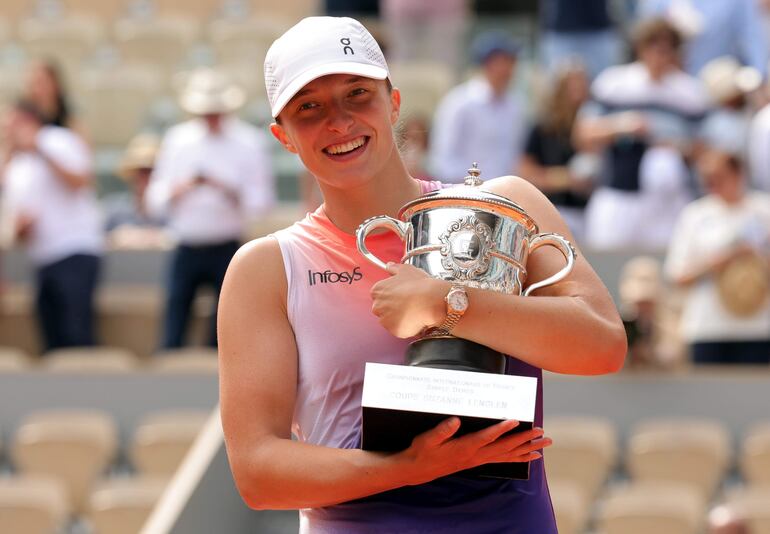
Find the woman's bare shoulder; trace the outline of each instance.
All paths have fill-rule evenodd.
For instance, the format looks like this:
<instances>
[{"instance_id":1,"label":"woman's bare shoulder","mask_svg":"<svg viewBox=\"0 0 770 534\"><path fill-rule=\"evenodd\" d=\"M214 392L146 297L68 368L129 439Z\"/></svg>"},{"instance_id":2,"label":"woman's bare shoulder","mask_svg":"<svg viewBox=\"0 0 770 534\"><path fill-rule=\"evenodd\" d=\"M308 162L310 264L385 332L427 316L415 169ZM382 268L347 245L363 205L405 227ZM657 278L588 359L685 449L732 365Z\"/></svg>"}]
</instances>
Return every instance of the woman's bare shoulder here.
<instances>
[{"instance_id":1,"label":"woman's bare shoulder","mask_svg":"<svg viewBox=\"0 0 770 534\"><path fill-rule=\"evenodd\" d=\"M281 249L277 239L271 236L266 236L248 242L241 246L231 261L227 274L229 285L247 293L254 291L260 292L263 298L266 294L286 295L286 277Z\"/></svg>"},{"instance_id":2,"label":"woman's bare shoulder","mask_svg":"<svg viewBox=\"0 0 770 534\"><path fill-rule=\"evenodd\" d=\"M483 186L484 189L507 198L521 207L536 221L541 231L554 231L560 233L566 237L571 236L566 224L553 205L537 187L527 180L518 176L508 175L486 181Z\"/></svg>"}]
</instances>

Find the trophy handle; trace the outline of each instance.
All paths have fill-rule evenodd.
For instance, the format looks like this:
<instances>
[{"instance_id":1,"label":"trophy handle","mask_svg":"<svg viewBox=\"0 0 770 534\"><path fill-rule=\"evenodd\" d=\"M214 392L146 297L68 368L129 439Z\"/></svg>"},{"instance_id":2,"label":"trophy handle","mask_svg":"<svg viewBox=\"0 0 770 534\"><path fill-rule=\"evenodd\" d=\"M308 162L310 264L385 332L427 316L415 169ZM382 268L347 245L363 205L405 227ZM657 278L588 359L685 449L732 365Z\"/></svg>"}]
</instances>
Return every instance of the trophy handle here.
<instances>
[{"instance_id":1,"label":"trophy handle","mask_svg":"<svg viewBox=\"0 0 770 534\"><path fill-rule=\"evenodd\" d=\"M558 249L564 256L567 264L558 272L544 280L538 282L531 285L523 292L523 296L527 296L537 289L559 282L567 276L572 270L577 254L570 242L560 235L553 233L543 233L535 235L530 242L529 251L530 253L542 246L552 246Z\"/></svg>"},{"instance_id":2,"label":"trophy handle","mask_svg":"<svg viewBox=\"0 0 770 534\"><path fill-rule=\"evenodd\" d=\"M365 239L371 231L377 228L387 228L399 235L402 241L406 239L407 234L411 228L410 223L400 221L389 216L381 215L366 220L360 225L356 231L356 244L359 251L364 257L372 263L383 269L387 267L386 263L370 252L366 246Z\"/></svg>"}]
</instances>

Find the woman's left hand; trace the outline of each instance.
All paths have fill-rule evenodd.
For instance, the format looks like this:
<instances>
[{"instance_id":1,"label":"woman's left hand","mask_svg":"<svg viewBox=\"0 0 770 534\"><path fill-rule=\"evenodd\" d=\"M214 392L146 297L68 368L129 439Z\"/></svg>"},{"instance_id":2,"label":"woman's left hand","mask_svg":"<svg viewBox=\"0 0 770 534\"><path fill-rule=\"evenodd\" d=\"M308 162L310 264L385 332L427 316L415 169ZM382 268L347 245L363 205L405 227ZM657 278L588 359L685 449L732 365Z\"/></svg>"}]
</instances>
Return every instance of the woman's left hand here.
<instances>
[{"instance_id":1,"label":"woman's left hand","mask_svg":"<svg viewBox=\"0 0 770 534\"><path fill-rule=\"evenodd\" d=\"M411 265L389 263L387 269L392 276L374 284L371 290L372 302L372 311L378 318L380 323L392 334L400 338L407 338L419 334L422 330L441 324L446 316L446 303L444 299L450 287L450 283L430 277L425 271Z\"/></svg>"}]
</instances>

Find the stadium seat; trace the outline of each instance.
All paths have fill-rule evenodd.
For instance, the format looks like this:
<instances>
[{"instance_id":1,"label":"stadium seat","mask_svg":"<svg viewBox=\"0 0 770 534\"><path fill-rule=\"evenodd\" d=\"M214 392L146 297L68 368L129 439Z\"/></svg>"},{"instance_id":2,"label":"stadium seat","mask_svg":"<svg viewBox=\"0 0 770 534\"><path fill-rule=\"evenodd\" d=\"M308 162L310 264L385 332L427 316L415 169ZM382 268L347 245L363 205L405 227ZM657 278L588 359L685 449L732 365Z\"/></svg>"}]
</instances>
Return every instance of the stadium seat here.
<instances>
[{"instance_id":1,"label":"stadium seat","mask_svg":"<svg viewBox=\"0 0 770 534\"><path fill-rule=\"evenodd\" d=\"M31 359L25 352L17 348L0 346L0 372L14 372L28 370L31 365Z\"/></svg>"},{"instance_id":2,"label":"stadium seat","mask_svg":"<svg viewBox=\"0 0 770 534\"><path fill-rule=\"evenodd\" d=\"M403 102L401 112L402 119L415 115L425 117L428 121L432 118L437 105L445 94L453 87L454 77L451 68L444 64L436 62L415 61L411 62L394 63L389 66L394 86L400 89Z\"/></svg>"},{"instance_id":3,"label":"stadium seat","mask_svg":"<svg viewBox=\"0 0 770 534\"><path fill-rule=\"evenodd\" d=\"M208 28L208 39L217 57L218 62L223 64L240 63L261 64L269 47L275 39L291 26L292 22L290 19L270 17L261 15L259 17L243 20L236 20L224 19L212 22Z\"/></svg>"},{"instance_id":4,"label":"stadium seat","mask_svg":"<svg viewBox=\"0 0 770 534\"><path fill-rule=\"evenodd\" d=\"M141 19L122 19L115 24L115 43L122 61L129 63L138 63L151 64L167 71L173 71L186 56L199 35L199 23L189 18L177 18L158 17L147 20Z\"/></svg>"},{"instance_id":5,"label":"stadium seat","mask_svg":"<svg viewBox=\"0 0 770 534\"><path fill-rule=\"evenodd\" d=\"M40 354L39 329L34 314L33 298L32 289L28 286L17 285L6 287L0 296L0 338L5 346L18 348L28 354L35 355Z\"/></svg>"},{"instance_id":6,"label":"stadium seat","mask_svg":"<svg viewBox=\"0 0 770 534\"><path fill-rule=\"evenodd\" d=\"M20 534L51 534L64 526L68 513L67 497L64 487L54 479L34 476L15 476L6 478L0 478L0 532Z\"/></svg>"},{"instance_id":7,"label":"stadium seat","mask_svg":"<svg viewBox=\"0 0 770 534\"><path fill-rule=\"evenodd\" d=\"M598 525L597 531L601 534L695 534L699 532L705 509L703 500L699 492L686 485L659 483L638 483L627 486L622 486L611 490L606 498L600 503L597 521Z\"/></svg>"},{"instance_id":8,"label":"stadium seat","mask_svg":"<svg viewBox=\"0 0 770 534\"><path fill-rule=\"evenodd\" d=\"M8 22L11 27L15 26L19 21L34 16L36 13L36 8L35 3L28 0L2 0L2 15Z\"/></svg>"},{"instance_id":9,"label":"stadium seat","mask_svg":"<svg viewBox=\"0 0 770 534\"><path fill-rule=\"evenodd\" d=\"M124 147L137 132L141 131L149 116L154 100L162 94L164 85L161 73L157 68L145 65L119 65L114 68L82 71L77 90L73 91L76 96L78 108L94 143L98 146L111 146Z\"/></svg>"},{"instance_id":10,"label":"stadium seat","mask_svg":"<svg viewBox=\"0 0 770 534\"><path fill-rule=\"evenodd\" d=\"M736 512L738 516L744 518L748 525L748 531L752 534L770 534L770 486L763 486L761 487L748 487L733 491L728 494L727 502Z\"/></svg>"},{"instance_id":11,"label":"stadium seat","mask_svg":"<svg viewBox=\"0 0 770 534\"><path fill-rule=\"evenodd\" d=\"M108 467L115 454L117 446L117 432L116 425L108 414L93 410L57 410L36 413L24 418L14 435L11 446L11 455L14 466L23 474L50 476L61 482L66 489L71 510L83 511L92 482Z\"/></svg>"},{"instance_id":12,"label":"stadium seat","mask_svg":"<svg viewBox=\"0 0 770 534\"><path fill-rule=\"evenodd\" d=\"M62 3L63 12L68 16L90 16L98 19L106 26L112 25L119 18L127 14L128 8L131 0L58 0Z\"/></svg>"},{"instance_id":13,"label":"stadium seat","mask_svg":"<svg viewBox=\"0 0 770 534\"><path fill-rule=\"evenodd\" d=\"M97 346L99 347L83 347L60 349L48 352L43 357L42 366L46 371L61 373L119 373L133 371L138 367L138 358L131 352L122 348Z\"/></svg>"},{"instance_id":14,"label":"stadium seat","mask_svg":"<svg viewBox=\"0 0 770 534\"><path fill-rule=\"evenodd\" d=\"M279 3L269 0L248 0L251 6L251 12L255 15L269 14L272 15L280 15L296 22L305 17L321 14L322 6L321 0L283 0Z\"/></svg>"},{"instance_id":15,"label":"stadium seat","mask_svg":"<svg viewBox=\"0 0 770 534\"><path fill-rule=\"evenodd\" d=\"M11 25L7 19L0 13L0 47L4 46L11 38Z\"/></svg>"},{"instance_id":16,"label":"stadium seat","mask_svg":"<svg viewBox=\"0 0 770 534\"><path fill-rule=\"evenodd\" d=\"M207 420L210 414L206 412L196 411L175 411L151 414L142 419L137 425L130 448L130 456L133 464L139 473L149 476L168 477L174 473Z\"/></svg>"},{"instance_id":17,"label":"stadium seat","mask_svg":"<svg viewBox=\"0 0 770 534\"><path fill-rule=\"evenodd\" d=\"M750 428L742 442L740 456L740 466L743 477L749 484L758 485L770 486L770 421L765 421Z\"/></svg>"},{"instance_id":18,"label":"stadium seat","mask_svg":"<svg viewBox=\"0 0 770 534\"><path fill-rule=\"evenodd\" d=\"M24 84L24 69L14 66L0 66L0 105L9 104L20 94ZM0 46L2 46L2 39L0 36ZM0 29L1 34L3 29Z\"/></svg>"},{"instance_id":19,"label":"stadium seat","mask_svg":"<svg viewBox=\"0 0 770 534\"><path fill-rule=\"evenodd\" d=\"M100 338L105 345L125 348L147 361L157 348L162 318L163 300L163 289L149 284L141 286L128 285L124 286L106 286L101 288L97 297L98 327Z\"/></svg>"},{"instance_id":20,"label":"stadium seat","mask_svg":"<svg viewBox=\"0 0 770 534\"><path fill-rule=\"evenodd\" d=\"M190 17L199 22L204 22L218 17L222 8L223 0L154 0L154 8L157 14L164 16L179 16Z\"/></svg>"},{"instance_id":21,"label":"stadium seat","mask_svg":"<svg viewBox=\"0 0 770 534\"><path fill-rule=\"evenodd\" d=\"M548 484L556 519L559 534L583 534L590 513L590 501L585 492L576 482L569 480L562 480L549 476Z\"/></svg>"},{"instance_id":22,"label":"stadium seat","mask_svg":"<svg viewBox=\"0 0 770 534\"><path fill-rule=\"evenodd\" d=\"M53 19L43 18L32 18L21 21L18 27L18 38L28 57L35 58L53 58L62 65L66 80L73 81L84 60L92 56L104 37L103 25L96 18L83 16L73 16Z\"/></svg>"},{"instance_id":23,"label":"stadium seat","mask_svg":"<svg viewBox=\"0 0 770 534\"><path fill-rule=\"evenodd\" d=\"M604 483L616 462L617 454L617 432L609 421L599 418L574 416L547 418L543 425L547 435L553 439L553 445L545 450L544 456L549 475L561 480L574 481L589 498L593 498Z\"/></svg>"},{"instance_id":24,"label":"stadium seat","mask_svg":"<svg viewBox=\"0 0 770 534\"><path fill-rule=\"evenodd\" d=\"M164 373L207 373L216 374L218 371L218 359L216 349L205 347L189 347L187 348L159 352L153 358L151 362L151 367L153 371Z\"/></svg>"},{"instance_id":25,"label":"stadium seat","mask_svg":"<svg viewBox=\"0 0 770 534\"><path fill-rule=\"evenodd\" d=\"M123 479L107 480L98 483L90 495L86 519L92 530L92 534L134 534L138 533L161 495L167 482L165 479L137 477Z\"/></svg>"},{"instance_id":26,"label":"stadium seat","mask_svg":"<svg viewBox=\"0 0 770 534\"><path fill-rule=\"evenodd\" d=\"M730 460L730 440L729 433L720 422L702 419L672 418L649 419L637 425L629 437L627 455L628 472L635 481L667 481L688 484L700 491L702 496L707 499L711 497L724 476Z\"/></svg>"}]
</instances>

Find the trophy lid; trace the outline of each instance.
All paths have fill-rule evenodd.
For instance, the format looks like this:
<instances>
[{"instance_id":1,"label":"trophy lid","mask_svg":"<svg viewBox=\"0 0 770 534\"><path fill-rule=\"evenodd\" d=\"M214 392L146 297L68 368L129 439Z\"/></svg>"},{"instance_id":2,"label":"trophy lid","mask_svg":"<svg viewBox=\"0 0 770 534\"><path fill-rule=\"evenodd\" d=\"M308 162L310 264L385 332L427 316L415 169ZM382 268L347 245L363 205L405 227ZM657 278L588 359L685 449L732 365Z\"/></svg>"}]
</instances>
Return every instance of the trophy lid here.
<instances>
[{"instance_id":1,"label":"trophy lid","mask_svg":"<svg viewBox=\"0 0 770 534\"><path fill-rule=\"evenodd\" d=\"M406 220L418 212L440 208L466 208L479 209L492 212L499 215L512 218L526 225L531 232L538 232L536 223L521 206L503 196L479 188L483 182L479 177L481 173L476 162L474 162L468 172L463 185L436 190L425 194L405 204L399 212L399 219Z\"/></svg>"}]
</instances>

